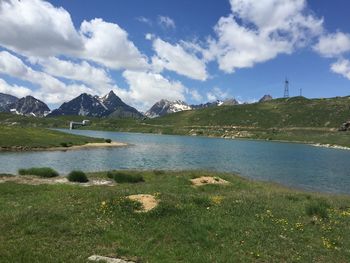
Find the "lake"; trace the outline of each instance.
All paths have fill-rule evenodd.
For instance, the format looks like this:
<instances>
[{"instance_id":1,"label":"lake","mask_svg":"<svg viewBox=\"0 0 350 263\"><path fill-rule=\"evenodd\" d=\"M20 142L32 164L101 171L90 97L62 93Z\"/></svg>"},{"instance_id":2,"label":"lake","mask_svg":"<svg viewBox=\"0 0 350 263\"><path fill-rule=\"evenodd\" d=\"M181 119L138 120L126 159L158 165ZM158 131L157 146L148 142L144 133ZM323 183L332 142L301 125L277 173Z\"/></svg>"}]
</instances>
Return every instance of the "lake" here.
<instances>
[{"instance_id":1,"label":"lake","mask_svg":"<svg viewBox=\"0 0 350 263\"><path fill-rule=\"evenodd\" d=\"M46 166L51 167L64 174L74 169L80 169L86 171L103 171L113 169L164 169L173 170L196 169L229 172L237 173L241 176L259 180L276 182L291 187L314 191L334 193L343 193L350 194L350 151L345 150L321 148L303 144L242 140L234 140L215 138L129 133L76 130L62 130L66 132L96 137L110 138L115 141L125 142L131 144L127 147L115 148L106 148L68 151L20 152L8 152L0 153L0 173L16 173L19 168L27 168L35 166Z\"/></svg>"}]
</instances>

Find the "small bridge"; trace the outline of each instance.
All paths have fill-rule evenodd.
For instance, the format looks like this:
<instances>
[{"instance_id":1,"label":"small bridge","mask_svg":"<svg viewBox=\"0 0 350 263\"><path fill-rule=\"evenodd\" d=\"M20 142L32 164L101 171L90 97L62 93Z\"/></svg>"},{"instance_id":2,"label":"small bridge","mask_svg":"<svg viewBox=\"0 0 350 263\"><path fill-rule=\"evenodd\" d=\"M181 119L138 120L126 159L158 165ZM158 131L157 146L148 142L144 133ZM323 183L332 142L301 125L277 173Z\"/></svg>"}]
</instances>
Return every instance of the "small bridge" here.
<instances>
[{"instance_id":1,"label":"small bridge","mask_svg":"<svg viewBox=\"0 0 350 263\"><path fill-rule=\"evenodd\" d=\"M90 122L90 120L84 120L81 122L77 122L71 121L70 124L70 130L74 129L75 127L84 126L88 125Z\"/></svg>"}]
</instances>

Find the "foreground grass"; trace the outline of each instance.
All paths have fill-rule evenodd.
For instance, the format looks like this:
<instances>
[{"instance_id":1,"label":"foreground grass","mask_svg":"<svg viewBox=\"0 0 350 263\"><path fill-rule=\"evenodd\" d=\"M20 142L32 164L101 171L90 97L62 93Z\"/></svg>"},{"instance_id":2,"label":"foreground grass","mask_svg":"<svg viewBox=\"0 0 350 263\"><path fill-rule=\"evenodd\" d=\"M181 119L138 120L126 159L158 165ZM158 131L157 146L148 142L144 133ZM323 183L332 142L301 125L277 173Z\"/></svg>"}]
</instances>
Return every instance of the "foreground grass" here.
<instances>
[{"instance_id":1,"label":"foreground grass","mask_svg":"<svg viewBox=\"0 0 350 263\"><path fill-rule=\"evenodd\" d=\"M35 186L6 183L0 184L0 254L1 262L86 262L87 257L93 254L116 256L123 256L143 262L331 262L346 262L350 257L350 197L322 195L293 191L272 184L253 182L228 174L197 172L127 171L130 175L143 177L146 182L134 184L120 184L113 187L96 186L92 187L84 187L65 185L45 185ZM125 201L124 196L143 193L156 195L160 202L158 207L147 213L134 213L130 202ZM191 186L189 179L203 175L217 176L231 182L228 186L211 185L195 188ZM94 177L107 178L107 173L88 174L90 178Z\"/></svg>"},{"instance_id":2,"label":"foreground grass","mask_svg":"<svg viewBox=\"0 0 350 263\"><path fill-rule=\"evenodd\" d=\"M92 142L104 142L104 140L100 139L83 136L74 135L56 131L40 128L19 127L7 126L0 126L0 148L9 148L18 147L21 149L42 148L61 147L69 147L75 145L81 145Z\"/></svg>"}]
</instances>

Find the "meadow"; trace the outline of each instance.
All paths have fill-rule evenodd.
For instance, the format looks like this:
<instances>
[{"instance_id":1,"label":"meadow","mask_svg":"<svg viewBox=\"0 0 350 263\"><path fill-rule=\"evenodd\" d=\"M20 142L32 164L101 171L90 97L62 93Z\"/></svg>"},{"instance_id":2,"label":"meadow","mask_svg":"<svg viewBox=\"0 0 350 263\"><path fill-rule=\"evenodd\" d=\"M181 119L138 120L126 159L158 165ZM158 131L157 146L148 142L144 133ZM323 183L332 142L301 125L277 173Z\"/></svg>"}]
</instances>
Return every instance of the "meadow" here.
<instances>
[{"instance_id":1,"label":"meadow","mask_svg":"<svg viewBox=\"0 0 350 263\"><path fill-rule=\"evenodd\" d=\"M143 180L126 180L113 186L98 186L82 187L78 185L57 184L53 185L30 185L11 183L0 183L0 254L1 262L87 262L87 258L93 254L130 259L136 262L346 262L350 257L350 197L309 193L285 188L274 184L252 181L230 174L199 171L123 171L124 178L142 178ZM134 194L152 194L158 201L160 205L146 213L136 212L138 205L125 198ZM194 187L189 180L202 176L210 176L227 180L230 184L222 185L207 185ZM88 179L109 179L111 172L89 173Z\"/></svg>"}]
</instances>

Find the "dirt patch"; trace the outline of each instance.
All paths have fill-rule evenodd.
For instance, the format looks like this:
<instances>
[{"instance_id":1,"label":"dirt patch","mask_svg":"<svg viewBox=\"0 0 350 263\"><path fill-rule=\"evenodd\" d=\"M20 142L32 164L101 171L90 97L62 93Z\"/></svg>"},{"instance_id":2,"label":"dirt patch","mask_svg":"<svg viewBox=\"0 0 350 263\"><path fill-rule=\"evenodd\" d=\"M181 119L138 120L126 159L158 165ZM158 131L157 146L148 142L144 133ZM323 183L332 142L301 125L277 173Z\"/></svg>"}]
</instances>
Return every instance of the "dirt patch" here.
<instances>
[{"instance_id":1,"label":"dirt patch","mask_svg":"<svg viewBox=\"0 0 350 263\"><path fill-rule=\"evenodd\" d=\"M201 177L193 179L190 180L193 185L195 186L199 186L211 184L229 184L229 182L225 180L218 177L202 176L204 177Z\"/></svg>"},{"instance_id":2,"label":"dirt patch","mask_svg":"<svg viewBox=\"0 0 350 263\"><path fill-rule=\"evenodd\" d=\"M112 186L116 185L116 183L112 181L108 180L103 180L93 179L86 183L81 183L71 182L65 177L59 176L61 177L49 178L43 178L32 176L7 176L3 177L0 177L0 183L11 182L15 182L13 183L32 185L37 185L50 184L48 185L63 184L76 185L88 187L89 186L103 185L108 186Z\"/></svg>"},{"instance_id":3,"label":"dirt patch","mask_svg":"<svg viewBox=\"0 0 350 263\"><path fill-rule=\"evenodd\" d=\"M124 260L124 259L108 257L97 255L93 255L88 258L89 261L99 262L114 263L135 263L134 261Z\"/></svg>"},{"instance_id":4,"label":"dirt patch","mask_svg":"<svg viewBox=\"0 0 350 263\"><path fill-rule=\"evenodd\" d=\"M128 196L129 199L135 201L140 202L142 205L142 210L137 211L139 212L147 212L153 209L157 206L159 202L157 200L153 195L145 194L138 194L136 195L132 195Z\"/></svg>"}]
</instances>

